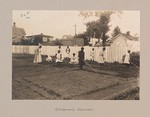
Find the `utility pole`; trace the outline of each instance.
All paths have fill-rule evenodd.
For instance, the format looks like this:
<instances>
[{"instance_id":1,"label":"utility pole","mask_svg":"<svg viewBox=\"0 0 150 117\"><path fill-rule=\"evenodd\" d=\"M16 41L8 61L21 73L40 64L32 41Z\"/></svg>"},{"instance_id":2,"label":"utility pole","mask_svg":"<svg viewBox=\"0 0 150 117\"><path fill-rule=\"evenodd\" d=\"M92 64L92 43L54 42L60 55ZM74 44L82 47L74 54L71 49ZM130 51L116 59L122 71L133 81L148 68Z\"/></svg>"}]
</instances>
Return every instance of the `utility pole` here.
<instances>
[{"instance_id":1,"label":"utility pole","mask_svg":"<svg viewBox=\"0 0 150 117\"><path fill-rule=\"evenodd\" d=\"M75 38L76 36L76 29L77 25L76 24L72 26L76 27L75 28Z\"/></svg>"},{"instance_id":2,"label":"utility pole","mask_svg":"<svg viewBox=\"0 0 150 117\"><path fill-rule=\"evenodd\" d=\"M74 35L75 39L75 46L76 44L76 26L78 25L74 24L76 25L72 25L75 27L75 37Z\"/></svg>"}]
</instances>

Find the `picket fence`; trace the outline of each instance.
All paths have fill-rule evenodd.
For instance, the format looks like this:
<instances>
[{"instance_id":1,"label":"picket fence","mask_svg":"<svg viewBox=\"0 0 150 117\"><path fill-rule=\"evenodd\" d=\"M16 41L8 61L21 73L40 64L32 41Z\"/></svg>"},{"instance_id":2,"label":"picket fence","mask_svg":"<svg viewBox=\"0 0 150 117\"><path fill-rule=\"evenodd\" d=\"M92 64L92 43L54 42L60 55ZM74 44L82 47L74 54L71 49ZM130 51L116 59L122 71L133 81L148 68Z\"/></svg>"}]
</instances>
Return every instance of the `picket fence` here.
<instances>
[{"instance_id":1,"label":"picket fence","mask_svg":"<svg viewBox=\"0 0 150 117\"><path fill-rule=\"evenodd\" d=\"M105 50L106 57L106 61L109 62L122 62L122 56L126 54L128 49L127 47L114 47L108 46L110 47L106 47L106 52ZM13 45L12 48L12 53L17 54L34 54L34 52L37 47L38 46L34 46L20 45ZM99 54L101 50L102 52L102 47L94 47L84 46L85 58L86 60L90 60L91 59L90 55L90 51L91 51L93 47L95 50L95 61L99 62L100 58ZM58 49L58 46L43 46L42 49L42 55L49 55L53 56L57 53ZM71 46L69 47L70 49L70 58L74 52L78 58L78 52L81 48L82 47L77 47ZM68 47L65 46L61 46L62 56L63 58L67 56L66 52L66 48Z\"/></svg>"}]
</instances>

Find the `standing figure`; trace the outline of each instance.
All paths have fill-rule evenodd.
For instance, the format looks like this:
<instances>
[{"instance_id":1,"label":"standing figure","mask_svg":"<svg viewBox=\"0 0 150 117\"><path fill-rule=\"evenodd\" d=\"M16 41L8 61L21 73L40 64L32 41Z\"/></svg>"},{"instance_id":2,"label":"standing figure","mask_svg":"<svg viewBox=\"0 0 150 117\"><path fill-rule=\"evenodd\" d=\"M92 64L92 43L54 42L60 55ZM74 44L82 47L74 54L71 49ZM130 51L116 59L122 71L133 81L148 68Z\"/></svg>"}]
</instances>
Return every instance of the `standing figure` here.
<instances>
[{"instance_id":1,"label":"standing figure","mask_svg":"<svg viewBox=\"0 0 150 117\"><path fill-rule=\"evenodd\" d=\"M127 54L126 54L124 59L124 63L128 66L130 65L130 52L132 51L128 50Z\"/></svg>"},{"instance_id":2,"label":"standing figure","mask_svg":"<svg viewBox=\"0 0 150 117\"><path fill-rule=\"evenodd\" d=\"M100 59L99 63L103 65L104 65L106 57L105 52L106 49L104 48L103 47L101 52L100 50L100 55L99 53Z\"/></svg>"},{"instance_id":3,"label":"standing figure","mask_svg":"<svg viewBox=\"0 0 150 117\"><path fill-rule=\"evenodd\" d=\"M60 50L57 51L59 52L55 55L56 59L56 63L61 62L62 62L62 55Z\"/></svg>"},{"instance_id":4,"label":"standing figure","mask_svg":"<svg viewBox=\"0 0 150 117\"><path fill-rule=\"evenodd\" d=\"M39 47L35 49L35 54L33 63L41 63L42 61L41 50L42 46L40 45Z\"/></svg>"},{"instance_id":5,"label":"standing figure","mask_svg":"<svg viewBox=\"0 0 150 117\"><path fill-rule=\"evenodd\" d=\"M61 46L59 44L58 51L60 51L61 54L62 50L61 52Z\"/></svg>"},{"instance_id":6,"label":"standing figure","mask_svg":"<svg viewBox=\"0 0 150 117\"><path fill-rule=\"evenodd\" d=\"M93 47L92 50L90 52L91 61L94 61L95 57L95 52Z\"/></svg>"},{"instance_id":7,"label":"standing figure","mask_svg":"<svg viewBox=\"0 0 150 117\"><path fill-rule=\"evenodd\" d=\"M69 46L68 45L66 49L67 57L68 58L69 58L70 50Z\"/></svg>"},{"instance_id":8,"label":"standing figure","mask_svg":"<svg viewBox=\"0 0 150 117\"><path fill-rule=\"evenodd\" d=\"M83 68L84 63L85 65L84 60L84 56L85 52L84 54L84 48L82 47L80 51L78 53L79 60L78 58L79 62L80 70L84 69Z\"/></svg>"}]
</instances>

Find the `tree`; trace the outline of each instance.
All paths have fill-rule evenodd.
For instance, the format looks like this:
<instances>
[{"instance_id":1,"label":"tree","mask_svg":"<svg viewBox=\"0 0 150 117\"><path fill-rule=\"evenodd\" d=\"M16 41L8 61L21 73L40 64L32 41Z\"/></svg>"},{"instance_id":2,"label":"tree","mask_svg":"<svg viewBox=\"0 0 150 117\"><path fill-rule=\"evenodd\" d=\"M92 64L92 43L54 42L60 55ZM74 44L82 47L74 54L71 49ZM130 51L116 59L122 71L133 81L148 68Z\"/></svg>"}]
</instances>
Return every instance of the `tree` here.
<instances>
[{"instance_id":1,"label":"tree","mask_svg":"<svg viewBox=\"0 0 150 117\"><path fill-rule=\"evenodd\" d=\"M86 33L88 37L92 37L99 38L100 37L99 28L99 22L97 21L90 21L92 22L88 22L86 25L87 29Z\"/></svg>"},{"instance_id":2,"label":"tree","mask_svg":"<svg viewBox=\"0 0 150 117\"><path fill-rule=\"evenodd\" d=\"M105 46L106 41L109 37L107 34L107 33L110 29L109 26L110 28L109 24L110 20L110 15L111 17L112 12L108 12L110 11L106 12L105 12L101 14L99 21L99 31L100 29L101 37L100 37L102 40L103 46Z\"/></svg>"},{"instance_id":3,"label":"tree","mask_svg":"<svg viewBox=\"0 0 150 117\"><path fill-rule=\"evenodd\" d=\"M109 23L110 21L111 15L114 14L118 15L120 18L120 16L122 13L122 11L116 11L110 10L112 11L95 11L93 12L89 11L91 12L86 11L82 11L80 12L80 16L84 17L84 19L89 17L94 16L99 17L99 19L95 21L93 21L86 23L86 28L87 26L86 32L84 34L89 38L84 39L86 40L90 40L88 39L92 37L98 38L98 41L99 43L101 38L102 42L104 47L105 45L105 43L109 37L107 34L107 33L110 29Z\"/></svg>"},{"instance_id":4,"label":"tree","mask_svg":"<svg viewBox=\"0 0 150 117\"><path fill-rule=\"evenodd\" d=\"M119 27L117 26L116 26L113 31L112 36L113 37L114 37L119 34L121 34L121 31Z\"/></svg>"},{"instance_id":5,"label":"tree","mask_svg":"<svg viewBox=\"0 0 150 117\"><path fill-rule=\"evenodd\" d=\"M110 25L109 27L110 17L112 13L112 12L107 11L102 13L101 12L100 18L96 21L89 22L86 24L87 30L87 32L86 32L89 37L94 37L98 38L98 41L99 43L101 38L102 40L103 46L105 46L105 44L106 40L110 37L107 35L107 33L110 29L109 30Z\"/></svg>"}]
</instances>

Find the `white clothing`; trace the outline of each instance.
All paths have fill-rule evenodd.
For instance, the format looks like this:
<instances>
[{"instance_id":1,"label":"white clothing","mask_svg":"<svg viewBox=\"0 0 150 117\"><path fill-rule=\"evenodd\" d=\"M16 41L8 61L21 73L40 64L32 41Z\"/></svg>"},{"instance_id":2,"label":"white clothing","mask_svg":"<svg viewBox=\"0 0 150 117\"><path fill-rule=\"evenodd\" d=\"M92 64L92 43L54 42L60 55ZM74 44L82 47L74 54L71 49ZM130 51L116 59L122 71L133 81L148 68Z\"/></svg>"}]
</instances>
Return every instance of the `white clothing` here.
<instances>
[{"instance_id":1,"label":"white clothing","mask_svg":"<svg viewBox=\"0 0 150 117\"><path fill-rule=\"evenodd\" d=\"M104 63L105 61L105 52L103 51L101 51L99 55L99 63Z\"/></svg>"},{"instance_id":2,"label":"white clothing","mask_svg":"<svg viewBox=\"0 0 150 117\"><path fill-rule=\"evenodd\" d=\"M57 53L56 56L56 62L62 62L62 54L61 53Z\"/></svg>"},{"instance_id":3,"label":"white clothing","mask_svg":"<svg viewBox=\"0 0 150 117\"><path fill-rule=\"evenodd\" d=\"M95 51L91 50L90 53L91 60L94 60L95 58Z\"/></svg>"},{"instance_id":4,"label":"white clothing","mask_svg":"<svg viewBox=\"0 0 150 117\"><path fill-rule=\"evenodd\" d=\"M78 62L77 57L73 56L70 61L71 64L77 64Z\"/></svg>"},{"instance_id":5,"label":"white clothing","mask_svg":"<svg viewBox=\"0 0 150 117\"><path fill-rule=\"evenodd\" d=\"M50 55L46 55L48 56L46 59L47 62L51 62L52 61L52 57Z\"/></svg>"},{"instance_id":6,"label":"white clothing","mask_svg":"<svg viewBox=\"0 0 150 117\"><path fill-rule=\"evenodd\" d=\"M70 48L66 48L66 53L69 54L70 52Z\"/></svg>"},{"instance_id":7,"label":"white clothing","mask_svg":"<svg viewBox=\"0 0 150 117\"><path fill-rule=\"evenodd\" d=\"M125 56L124 63L125 63L129 64L130 62L129 63L130 58L130 54L128 52Z\"/></svg>"},{"instance_id":8,"label":"white clothing","mask_svg":"<svg viewBox=\"0 0 150 117\"><path fill-rule=\"evenodd\" d=\"M70 50L70 48L66 48L66 53L68 58L69 58Z\"/></svg>"},{"instance_id":9,"label":"white clothing","mask_svg":"<svg viewBox=\"0 0 150 117\"><path fill-rule=\"evenodd\" d=\"M36 48L38 49L35 49L35 54L33 63L41 63L42 61L41 53L41 49L40 48Z\"/></svg>"}]
</instances>

